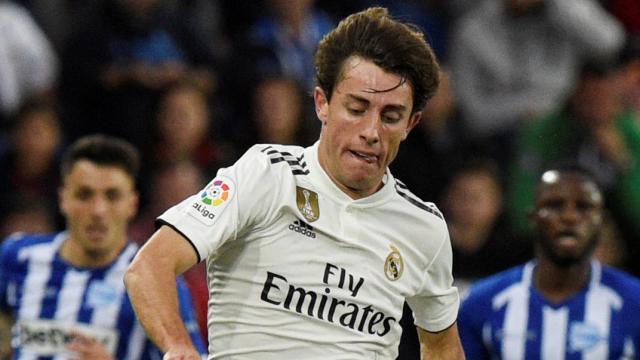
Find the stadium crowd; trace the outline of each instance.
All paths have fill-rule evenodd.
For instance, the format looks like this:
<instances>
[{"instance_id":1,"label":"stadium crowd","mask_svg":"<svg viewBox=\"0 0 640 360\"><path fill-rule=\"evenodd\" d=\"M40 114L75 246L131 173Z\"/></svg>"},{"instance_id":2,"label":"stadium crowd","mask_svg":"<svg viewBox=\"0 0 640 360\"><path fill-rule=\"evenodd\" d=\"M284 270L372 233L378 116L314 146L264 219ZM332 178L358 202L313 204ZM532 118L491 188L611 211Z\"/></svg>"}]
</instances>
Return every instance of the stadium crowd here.
<instances>
[{"instance_id":1,"label":"stadium crowd","mask_svg":"<svg viewBox=\"0 0 640 360\"><path fill-rule=\"evenodd\" d=\"M58 208L59 166L62 152L81 136L97 133L120 137L134 144L142 154L139 183L140 209L130 228L130 238L142 245L153 232L155 217L199 188L255 143L311 145L321 128L313 107L314 68L313 57L318 41L347 15L373 5L386 6L392 15L411 22L425 31L442 66L441 87L423 111L423 120L402 145L391 170L417 197L436 203L447 219L454 253L454 277L462 293L475 280L533 258L533 230L526 215L533 206L535 182L545 169L570 160L592 172L606 197L602 237L595 254L600 261L640 276L640 206L640 2L633 0L350 0L264 0L245 2L226 0L0 0L0 239L17 232L52 232L62 230L65 224ZM206 329L207 292L202 266L186 273L203 333ZM400 347L400 357L412 358Z\"/></svg>"}]
</instances>

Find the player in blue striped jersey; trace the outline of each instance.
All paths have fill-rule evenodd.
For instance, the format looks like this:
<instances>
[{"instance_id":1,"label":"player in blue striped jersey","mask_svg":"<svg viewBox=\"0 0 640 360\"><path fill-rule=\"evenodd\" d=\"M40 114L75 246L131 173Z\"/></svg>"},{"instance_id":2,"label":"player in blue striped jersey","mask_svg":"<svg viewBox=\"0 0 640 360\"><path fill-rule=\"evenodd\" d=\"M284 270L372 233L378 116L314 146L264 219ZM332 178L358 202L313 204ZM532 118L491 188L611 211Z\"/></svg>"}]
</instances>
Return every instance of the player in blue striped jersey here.
<instances>
[{"instance_id":1,"label":"player in blue striped jersey","mask_svg":"<svg viewBox=\"0 0 640 360\"><path fill-rule=\"evenodd\" d=\"M459 321L460 333L466 355L470 359L583 359L640 359L640 281L632 276L599 263L591 256L597 244L603 216L603 196L593 179L585 172L574 167L548 171L543 174L536 190L535 203L531 218L537 232L536 259L478 282L472 287L460 310Z\"/></svg>"},{"instance_id":2,"label":"player in blue striped jersey","mask_svg":"<svg viewBox=\"0 0 640 360\"><path fill-rule=\"evenodd\" d=\"M132 146L120 140L101 136L91 136L78 140L64 156L62 166L63 183L60 192L60 207L67 221L67 230L58 234L40 235L17 235L4 241L0 250L0 311L12 316L13 330L12 346L14 359L162 359L162 354L146 336L134 313L123 284L124 273L138 249L137 245L127 241L127 223L136 214L138 198L135 188L135 177L139 166L137 152ZM191 298L185 285L180 279L177 283L181 313L201 354L206 353L191 305Z\"/></svg>"}]
</instances>

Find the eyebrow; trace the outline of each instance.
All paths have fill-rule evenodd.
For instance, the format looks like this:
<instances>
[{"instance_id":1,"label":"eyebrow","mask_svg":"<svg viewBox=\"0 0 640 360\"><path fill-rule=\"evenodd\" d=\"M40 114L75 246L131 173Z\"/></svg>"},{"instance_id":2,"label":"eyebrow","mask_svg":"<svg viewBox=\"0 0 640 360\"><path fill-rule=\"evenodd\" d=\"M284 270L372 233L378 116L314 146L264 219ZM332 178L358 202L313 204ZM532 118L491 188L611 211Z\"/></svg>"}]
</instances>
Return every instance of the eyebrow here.
<instances>
[{"instance_id":1,"label":"eyebrow","mask_svg":"<svg viewBox=\"0 0 640 360\"><path fill-rule=\"evenodd\" d=\"M395 111L402 112L406 110L407 108L406 106L399 104L390 104L385 106L384 107L384 111ZM369 100L363 97L353 94L346 94L346 96L352 100L356 101L361 103L370 104Z\"/></svg>"}]
</instances>

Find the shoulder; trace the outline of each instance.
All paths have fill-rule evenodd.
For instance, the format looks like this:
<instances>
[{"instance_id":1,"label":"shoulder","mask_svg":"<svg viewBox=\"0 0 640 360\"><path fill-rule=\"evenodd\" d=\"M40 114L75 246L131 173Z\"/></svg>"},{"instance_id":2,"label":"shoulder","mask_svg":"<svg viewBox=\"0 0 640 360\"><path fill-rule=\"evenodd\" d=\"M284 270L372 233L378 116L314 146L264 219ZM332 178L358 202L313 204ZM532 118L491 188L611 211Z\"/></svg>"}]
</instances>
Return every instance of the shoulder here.
<instances>
[{"instance_id":1,"label":"shoulder","mask_svg":"<svg viewBox=\"0 0 640 360\"><path fill-rule=\"evenodd\" d=\"M401 181L395 178L395 192L401 202L405 203L406 207L412 212L416 213L419 217L423 217L423 216L436 218L444 221L444 218L442 214L435 204L431 202L424 201L410 191L406 185Z\"/></svg>"},{"instance_id":2,"label":"shoulder","mask_svg":"<svg viewBox=\"0 0 640 360\"><path fill-rule=\"evenodd\" d=\"M490 276L476 281L471 287L465 302L474 303L483 302L490 302L492 298L503 290L522 281L524 265L519 265Z\"/></svg>"},{"instance_id":3,"label":"shoulder","mask_svg":"<svg viewBox=\"0 0 640 360\"><path fill-rule=\"evenodd\" d=\"M17 233L4 240L0 248L0 265L4 269L11 269L15 270L21 267L26 258L23 256L26 254L31 254L31 255L43 253L41 246L49 247L53 244L56 234L37 234ZM45 250L44 253L47 253L51 251Z\"/></svg>"},{"instance_id":4,"label":"shoulder","mask_svg":"<svg viewBox=\"0 0 640 360\"><path fill-rule=\"evenodd\" d=\"M5 239L2 243L1 250L3 254L8 253L17 253L21 249L52 242L56 235L57 234L39 234L19 233L15 233Z\"/></svg>"},{"instance_id":5,"label":"shoulder","mask_svg":"<svg viewBox=\"0 0 640 360\"><path fill-rule=\"evenodd\" d=\"M640 307L640 279L631 275L631 274L625 272L608 266L602 266L602 276L601 280L602 284L610 288L620 295L624 300L625 302L630 301L637 307Z\"/></svg>"},{"instance_id":6,"label":"shoulder","mask_svg":"<svg viewBox=\"0 0 640 360\"><path fill-rule=\"evenodd\" d=\"M308 174L308 167L304 157L304 148L299 146L272 144L257 144L250 148L241 159L241 161L256 162L261 162L265 167L275 168L286 171L290 171L294 175L304 175Z\"/></svg>"}]
</instances>

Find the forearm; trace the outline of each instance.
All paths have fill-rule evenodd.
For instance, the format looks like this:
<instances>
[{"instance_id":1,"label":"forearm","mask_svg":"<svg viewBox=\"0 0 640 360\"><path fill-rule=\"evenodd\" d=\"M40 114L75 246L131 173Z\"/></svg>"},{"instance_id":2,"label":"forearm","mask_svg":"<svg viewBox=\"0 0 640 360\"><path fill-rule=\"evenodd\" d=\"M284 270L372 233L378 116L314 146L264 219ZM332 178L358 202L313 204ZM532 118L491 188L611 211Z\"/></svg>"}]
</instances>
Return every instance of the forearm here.
<instances>
[{"instance_id":1,"label":"forearm","mask_svg":"<svg viewBox=\"0 0 640 360\"><path fill-rule=\"evenodd\" d=\"M196 350L180 316L176 286L176 274L159 266L150 265L143 257L135 260L131 265L125 276L125 284L133 307L138 318L148 335L163 352L178 348L183 349Z\"/></svg>"},{"instance_id":2,"label":"forearm","mask_svg":"<svg viewBox=\"0 0 640 360\"><path fill-rule=\"evenodd\" d=\"M418 329L420 345L421 360L464 360L465 358L464 352L458 335L457 324L454 323L452 326L438 333L431 333L419 328Z\"/></svg>"}]
</instances>

